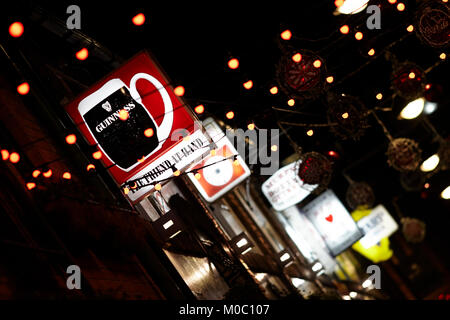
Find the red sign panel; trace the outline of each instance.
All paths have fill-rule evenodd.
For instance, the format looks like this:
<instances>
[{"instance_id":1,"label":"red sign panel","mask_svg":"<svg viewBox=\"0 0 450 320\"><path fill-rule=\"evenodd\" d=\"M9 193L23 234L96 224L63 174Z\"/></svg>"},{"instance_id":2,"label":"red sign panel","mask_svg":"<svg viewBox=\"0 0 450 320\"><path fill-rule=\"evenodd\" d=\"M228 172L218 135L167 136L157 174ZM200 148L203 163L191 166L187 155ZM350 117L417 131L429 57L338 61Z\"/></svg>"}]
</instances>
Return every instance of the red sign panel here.
<instances>
[{"instance_id":1,"label":"red sign panel","mask_svg":"<svg viewBox=\"0 0 450 320\"><path fill-rule=\"evenodd\" d=\"M97 83L66 106L66 110L90 145L95 146L102 154L101 160L119 186L142 170L156 159L182 141L181 129L184 134L191 134L195 131L194 116L184 105L181 99L175 95L172 88L163 73L147 52L142 52Z\"/></svg>"}]
</instances>

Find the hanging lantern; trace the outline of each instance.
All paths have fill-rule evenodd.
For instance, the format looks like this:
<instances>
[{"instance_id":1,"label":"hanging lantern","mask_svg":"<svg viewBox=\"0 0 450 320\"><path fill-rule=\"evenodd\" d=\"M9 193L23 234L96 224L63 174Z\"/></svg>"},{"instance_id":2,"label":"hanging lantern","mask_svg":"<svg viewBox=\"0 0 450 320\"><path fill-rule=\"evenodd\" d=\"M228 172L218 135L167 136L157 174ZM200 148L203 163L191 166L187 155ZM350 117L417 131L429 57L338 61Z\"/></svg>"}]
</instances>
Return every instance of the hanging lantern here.
<instances>
[{"instance_id":1,"label":"hanging lantern","mask_svg":"<svg viewBox=\"0 0 450 320\"><path fill-rule=\"evenodd\" d=\"M324 60L313 52L306 50L288 50L283 56L277 67L277 80L280 87L287 96L299 99L305 98L307 99L316 96L322 92L324 88L326 71ZM294 56L298 57L299 53L302 58L293 60Z\"/></svg>"},{"instance_id":2,"label":"hanging lantern","mask_svg":"<svg viewBox=\"0 0 450 320\"><path fill-rule=\"evenodd\" d=\"M372 188L367 183L363 182L352 182L346 192L346 199L347 203L352 210L356 210L358 208L362 208L362 207L367 209L372 207L375 201L375 196Z\"/></svg>"},{"instance_id":3,"label":"hanging lantern","mask_svg":"<svg viewBox=\"0 0 450 320\"><path fill-rule=\"evenodd\" d=\"M405 238L408 242L415 243L419 243L423 241L425 237L426 231L426 224L423 222L415 218L406 217L401 219L402 227L402 232Z\"/></svg>"},{"instance_id":4,"label":"hanging lantern","mask_svg":"<svg viewBox=\"0 0 450 320\"><path fill-rule=\"evenodd\" d=\"M305 184L314 185L318 184L321 186L327 186L330 182L332 171L332 164L330 160L322 154L315 152L309 152L301 155L301 163L298 170L298 174L300 178Z\"/></svg>"},{"instance_id":5,"label":"hanging lantern","mask_svg":"<svg viewBox=\"0 0 450 320\"><path fill-rule=\"evenodd\" d=\"M399 171L413 171L418 167L421 162L421 150L418 144L413 140L405 138L398 138L391 141L387 150L388 164L395 169Z\"/></svg>"},{"instance_id":6,"label":"hanging lantern","mask_svg":"<svg viewBox=\"0 0 450 320\"><path fill-rule=\"evenodd\" d=\"M417 171L411 171L409 172L403 172L400 176L400 183L405 190L411 192L419 191L423 188L426 178L421 172Z\"/></svg>"},{"instance_id":7,"label":"hanging lantern","mask_svg":"<svg viewBox=\"0 0 450 320\"><path fill-rule=\"evenodd\" d=\"M406 99L410 100L418 98L423 96L425 90L426 82L425 76L425 72L415 64L410 62L407 62L397 65L394 64L394 69L393 73L391 77L391 84L394 91L400 96Z\"/></svg>"},{"instance_id":8,"label":"hanging lantern","mask_svg":"<svg viewBox=\"0 0 450 320\"><path fill-rule=\"evenodd\" d=\"M365 131L368 126L367 115L367 110L361 101L354 97L330 94L328 97L328 103L329 105L327 113L328 122L332 132L342 139L345 140L350 139L357 140L364 135Z\"/></svg>"},{"instance_id":9,"label":"hanging lantern","mask_svg":"<svg viewBox=\"0 0 450 320\"><path fill-rule=\"evenodd\" d=\"M418 10L415 19L415 26L418 31L416 33L420 40L431 47L440 48L447 47L450 41L449 35L450 31L450 24L449 9L448 5L440 1L436 1L432 2L428 1Z\"/></svg>"}]
</instances>

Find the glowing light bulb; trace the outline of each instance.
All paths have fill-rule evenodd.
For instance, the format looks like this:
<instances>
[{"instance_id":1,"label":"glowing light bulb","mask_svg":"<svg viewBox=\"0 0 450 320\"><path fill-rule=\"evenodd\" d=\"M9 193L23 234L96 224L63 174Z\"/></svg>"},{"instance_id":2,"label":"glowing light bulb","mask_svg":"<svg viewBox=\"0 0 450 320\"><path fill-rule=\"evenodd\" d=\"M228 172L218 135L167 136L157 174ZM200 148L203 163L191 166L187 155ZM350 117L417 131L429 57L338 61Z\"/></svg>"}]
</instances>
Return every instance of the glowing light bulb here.
<instances>
[{"instance_id":1,"label":"glowing light bulb","mask_svg":"<svg viewBox=\"0 0 450 320\"><path fill-rule=\"evenodd\" d=\"M129 112L124 109L121 109L119 112L119 119L123 121L126 121L129 117Z\"/></svg>"},{"instance_id":2,"label":"glowing light bulb","mask_svg":"<svg viewBox=\"0 0 450 320\"><path fill-rule=\"evenodd\" d=\"M125 187L124 189L123 187L123 191L126 196L129 192L130 191L129 188Z\"/></svg>"},{"instance_id":3,"label":"glowing light bulb","mask_svg":"<svg viewBox=\"0 0 450 320\"><path fill-rule=\"evenodd\" d=\"M21 36L23 36L22 35L24 31L24 27L22 23L20 22L13 22L9 27L9 34L13 37L17 38Z\"/></svg>"},{"instance_id":4,"label":"glowing light bulb","mask_svg":"<svg viewBox=\"0 0 450 320\"><path fill-rule=\"evenodd\" d=\"M278 88L275 86L271 88L270 91L271 94L274 95L278 93Z\"/></svg>"},{"instance_id":5,"label":"glowing light bulb","mask_svg":"<svg viewBox=\"0 0 450 320\"><path fill-rule=\"evenodd\" d=\"M22 95L25 95L29 93L30 87L28 83L26 82L24 82L17 87L17 92Z\"/></svg>"},{"instance_id":6,"label":"glowing light bulb","mask_svg":"<svg viewBox=\"0 0 450 320\"><path fill-rule=\"evenodd\" d=\"M448 186L448 187L444 189L441 193L441 196L442 198L447 200L450 199L450 186Z\"/></svg>"},{"instance_id":7,"label":"glowing light bulb","mask_svg":"<svg viewBox=\"0 0 450 320\"><path fill-rule=\"evenodd\" d=\"M429 189L430 185L429 183L425 183L424 186L425 189Z\"/></svg>"},{"instance_id":8,"label":"glowing light bulb","mask_svg":"<svg viewBox=\"0 0 450 320\"><path fill-rule=\"evenodd\" d=\"M346 112L341 115L341 116L343 119L347 119L349 116L350 115Z\"/></svg>"},{"instance_id":9,"label":"glowing light bulb","mask_svg":"<svg viewBox=\"0 0 450 320\"><path fill-rule=\"evenodd\" d=\"M157 183L154 188L156 188L154 189L158 191L161 190L162 187L160 183Z\"/></svg>"},{"instance_id":10,"label":"glowing light bulb","mask_svg":"<svg viewBox=\"0 0 450 320\"><path fill-rule=\"evenodd\" d=\"M426 84L425 89L428 90L431 88L431 84Z\"/></svg>"},{"instance_id":11,"label":"glowing light bulb","mask_svg":"<svg viewBox=\"0 0 450 320\"><path fill-rule=\"evenodd\" d=\"M33 171L32 174L33 177L36 178L41 174L41 171L36 169L36 170Z\"/></svg>"},{"instance_id":12,"label":"glowing light bulb","mask_svg":"<svg viewBox=\"0 0 450 320\"><path fill-rule=\"evenodd\" d=\"M397 10L400 11L400 12L405 10L405 5L403 3L399 3L397 6Z\"/></svg>"},{"instance_id":13,"label":"glowing light bulb","mask_svg":"<svg viewBox=\"0 0 450 320\"><path fill-rule=\"evenodd\" d=\"M102 153L101 151L97 151L92 154L92 155L94 159L98 160L102 157Z\"/></svg>"},{"instance_id":14,"label":"glowing light bulb","mask_svg":"<svg viewBox=\"0 0 450 320\"><path fill-rule=\"evenodd\" d=\"M378 93L376 96L377 101L378 100L381 100L383 97L382 93Z\"/></svg>"},{"instance_id":15,"label":"glowing light bulb","mask_svg":"<svg viewBox=\"0 0 450 320\"><path fill-rule=\"evenodd\" d=\"M356 32L355 35L355 39L358 40L362 40L363 38L363 33L361 32Z\"/></svg>"},{"instance_id":16,"label":"glowing light bulb","mask_svg":"<svg viewBox=\"0 0 450 320\"><path fill-rule=\"evenodd\" d=\"M337 12L343 14L354 14L358 13L362 11L367 7L367 2L368 4L369 0L348 0L342 1L338 0L334 2L337 8ZM340 4L339 6L336 4Z\"/></svg>"},{"instance_id":17,"label":"glowing light bulb","mask_svg":"<svg viewBox=\"0 0 450 320\"><path fill-rule=\"evenodd\" d=\"M411 79L414 79L416 75L414 74L416 73L413 72L409 73L408 77Z\"/></svg>"},{"instance_id":18,"label":"glowing light bulb","mask_svg":"<svg viewBox=\"0 0 450 320\"><path fill-rule=\"evenodd\" d=\"M248 124L247 128L250 130L254 130L255 128L255 124L251 123L249 124Z\"/></svg>"},{"instance_id":19,"label":"glowing light bulb","mask_svg":"<svg viewBox=\"0 0 450 320\"><path fill-rule=\"evenodd\" d=\"M314 133L315 132L311 129L307 131L307 135L310 136L312 136Z\"/></svg>"},{"instance_id":20,"label":"glowing light bulb","mask_svg":"<svg viewBox=\"0 0 450 320\"><path fill-rule=\"evenodd\" d=\"M326 80L328 83L332 83L334 81L334 77L332 76L330 76L326 78Z\"/></svg>"},{"instance_id":21,"label":"glowing light bulb","mask_svg":"<svg viewBox=\"0 0 450 320\"><path fill-rule=\"evenodd\" d=\"M289 99L287 103L289 106L294 106L295 104L295 100L293 99Z\"/></svg>"},{"instance_id":22,"label":"glowing light bulb","mask_svg":"<svg viewBox=\"0 0 450 320\"><path fill-rule=\"evenodd\" d=\"M278 150L278 146L276 145L272 145L271 147L271 151L276 152Z\"/></svg>"},{"instance_id":23,"label":"glowing light bulb","mask_svg":"<svg viewBox=\"0 0 450 320\"><path fill-rule=\"evenodd\" d=\"M145 15L143 13L139 13L133 17L132 20L133 24L137 26L141 26L142 25L145 23Z\"/></svg>"},{"instance_id":24,"label":"glowing light bulb","mask_svg":"<svg viewBox=\"0 0 450 320\"><path fill-rule=\"evenodd\" d=\"M82 61L87 59L89 54L88 49L84 48L83 48L77 52L76 51L76 55L75 53L77 59Z\"/></svg>"},{"instance_id":25,"label":"glowing light bulb","mask_svg":"<svg viewBox=\"0 0 450 320\"><path fill-rule=\"evenodd\" d=\"M344 0L335 0L335 5L338 9L340 7L344 4Z\"/></svg>"},{"instance_id":26,"label":"glowing light bulb","mask_svg":"<svg viewBox=\"0 0 450 320\"><path fill-rule=\"evenodd\" d=\"M4 149L2 149L1 152L2 161L3 159L4 161L8 160L10 155L8 150Z\"/></svg>"},{"instance_id":27,"label":"glowing light bulb","mask_svg":"<svg viewBox=\"0 0 450 320\"><path fill-rule=\"evenodd\" d=\"M357 296L357 292L356 292L353 291L349 293L349 296L352 298L356 298Z\"/></svg>"},{"instance_id":28,"label":"glowing light bulb","mask_svg":"<svg viewBox=\"0 0 450 320\"><path fill-rule=\"evenodd\" d=\"M71 144L75 144L77 139L75 134L71 134L67 135L65 139L66 143Z\"/></svg>"},{"instance_id":29,"label":"glowing light bulb","mask_svg":"<svg viewBox=\"0 0 450 320\"><path fill-rule=\"evenodd\" d=\"M144 135L147 137L152 137L154 134L154 130L151 128L149 128L144 131Z\"/></svg>"},{"instance_id":30,"label":"glowing light bulb","mask_svg":"<svg viewBox=\"0 0 450 320\"><path fill-rule=\"evenodd\" d=\"M434 170L438 165L440 161L438 154L434 154L424 161L420 167L420 170L423 172L430 172Z\"/></svg>"},{"instance_id":31,"label":"glowing light bulb","mask_svg":"<svg viewBox=\"0 0 450 320\"><path fill-rule=\"evenodd\" d=\"M244 88L248 90L252 88L253 87L253 83L252 80L250 80L248 81L243 84Z\"/></svg>"},{"instance_id":32,"label":"glowing light bulb","mask_svg":"<svg viewBox=\"0 0 450 320\"><path fill-rule=\"evenodd\" d=\"M201 178L201 174L199 173L197 173L194 175L197 180L199 180Z\"/></svg>"},{"instance_id":33,"label":"glowing light bulb","mask_svg":"<svg viewBox=\"0 0 450 320\"><path fill-rule=\"evenodd\" d=\"M175 95L179 96L183 96L185 93L185 88L182 86L177 86L174 90Z\"/></svg>"},{"instance_id":34,"label":"glowing light bulb","mask_svg":"<svg viewBox=\"0 0 450 320\"><path fill-rule=\"evenodd\" d=\"M145 158L145 156L143 156L140 158L136 160L140 163L144 162Z\"/></svg>"},{"instance_id":35,"label":"glowing light bulb","mask_svg":"<svg viewBox=\"0 0 450 320\"><path fill-rule=\"evenodd\" d=\"M286 30L281 33L281 38L284 40L290 40L292 36L292 34L290 30Z\"/></svg>"},{"instance_id":36,"label":"glowing light bulb","mask_svg":"<svg viewBox=\"0 0 450 320\"><path fill-rule=\"evenodd\" d=\"M400 114L400 118L405 119L409 119L407 120L413 119L419 116L422 112L424 108L425 100L424 98L419 98L407 104L405 108L404 107Z\"/></svg>"},{"instance_id":37,"label":"glowing light bulb","mask_svg":"<svg viewBox=\"0 0 450 320\"><path fill-rule=\"evenodd\" d=\"M235 58L233 58L228 61L228 67L233 70L238 68L239 66L239 60Z\"/></svg>"},{"instance_id":38,"label":"glowing light bulb","mask_svg":"<svg viewBox=\"0 0 450 320\"><path fill-rule=\"evenodd\" d=\"M232 111L230 111L226 113L226 118L231 120L232 119L234 118L234 112Z\"/></svg>"},{"instance_id":39,"label":"glowing light bulb","mask_svg":"<svg viewBox=\"0 0 450 320\"><path fill-rule=\"evenodd\" d=\"M375 50L372 48L368 51L368 55L371 56L373 56L375 54Z\"/></svg>"},{"instance_id":40,"label":"glowing light bulb","mask_svg":"<svg viewBox=\"0 0 450 320\"><path fill-rule=\"evenodd\" d=\"M398 1L396 0L389 0L387 1L391 4L394 4Z\"/></svg>"},{"instance_id":41,"label":"glowing light bulb","mask_svg":"<svg viewBox=\"0 0 450 320\"><path fill-rule=\"evenodd\" d=\"M204 113L205 109L203 105L199 105L194 108L194 109L197 114L201 114Z\"/></svg>"},{"instance_id":42,"label":"glowing light bulb","mask_svg":"<svg viewBox=\"0 0 450 320\"><path fill-rule=\"evenodd\" d=\"M28 182L26 185L29 190L31 190L35 188L36 186L37 185L33 182Z\"/></svg>"},{"instance_id":43,"label":"glowing light bulb","mask_svg":"<svg viewBox=\"0 0 450 320\"><path fill-rule=\"evenodd\" d=\"M71 175L69 172L64 172L62 176L63 179L70 180L72 176Z\"/></svg>"},{"instance_id":44,"label":"glowing light bulb","mask_svg":"<svg viewBox=\"0 0 450 320\"><path fill-rule=\"evenodd\" d=\"M317 59L317 61L316 59L313 63L313 66L316 68L320 68L322 64L322 63L321 61Z\"/></svg>"},{"instance_id":45,"label":"glowing light bulb","mask_svg":"<svg viewBox=\"0 0 450 320\"><path fill-rule=\"evenodd\" d=\"M19 162L20 161L20 157L18 153L14 152L10 154L9 158L10 162L14 163L14 164Z\"/></svg>"},{"instance_id":46,"label":"glowing light bulb","mask_svg":"<svg viewBox=\"0 0 450 320\"><path fill-rule=\"evenodd\" d=\"M409 32L413 32L414 30L414 26L413 25L409 25L406 30Z\"/></svg>"},{"instance_id":47,"label":"glowing light bulb","mask_svg":"<svg viewBox=\"0 0 450 320\"><path fill-rule=\"evenodd\" d=\"M299 63L301 61L302 57L303 56L299 53L297 53L292 56L292 60L297 63Z\"/></svg>"},{"instance_id":48,"label":"glowing light bulb","mask_svg":"<svg viewBox=\"0 0 450 320\"><path fill-rule=\"evenodd\" d=\"M47 171L42 173L42 175L46 178L50 178L52 175L52 170L50 169Z\"/></svg>"},{"instance_id":49,"label":"glowing light bulb","mask_svg":"<svg viewBox=\"0 0 450 320\"><path fill-rule=\"evenodd\" d=\"M440 57L441 60L445 60L446 58L446 54L445 53L441 53L439 57Z\"/></svg>"},{"instance_id":50,"label":"glowing light bulb","mask_svg":"<svg viewBox=\"0 0 450 320\"><path fill-rule=\"evenodd\" d=\"M95 170L95 165L91 164L88 164L86 168L87 171L94 170Z\"/></svg>"},{"instance_id":51,"label":"glowing light bulb","mask_svg":"<svg viewBox=\"0 0 450 320\"><path fill-rule=\"evenodd\" d=\"M181 173L180 170L175 170L177 171L174 171L173 175L176 176L180 176Z\"/></svg>"},{"instance_id":52,"label":"glowing light bulb","mask_svg":"<svg viewBox=\"0 0 450 320\"><path fill-rule=\"evenodd\" d=\"M350 29L349 30L349 26L347 25L343 25L342 27L341 25L340 32L343 34L348 34Z\"/></svg>"}]
</instances>

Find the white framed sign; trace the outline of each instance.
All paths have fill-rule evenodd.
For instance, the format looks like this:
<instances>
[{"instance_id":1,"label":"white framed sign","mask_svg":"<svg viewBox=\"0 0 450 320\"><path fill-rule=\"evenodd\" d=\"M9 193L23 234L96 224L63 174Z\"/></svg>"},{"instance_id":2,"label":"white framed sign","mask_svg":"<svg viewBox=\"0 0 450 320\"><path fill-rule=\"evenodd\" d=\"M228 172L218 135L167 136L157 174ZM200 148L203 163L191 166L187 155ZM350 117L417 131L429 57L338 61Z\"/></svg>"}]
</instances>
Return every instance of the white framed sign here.
<instances>
[{"instance_id":1,"label":"white framed sign","mask_svg":"<svg viewBox=\"0 0 450 320\"><path fill-rule=\"evenodd\" d=\"M274 209L278 211L282 211L300 202L308 196L318 185L308 185L303 183L296 173L296 167L302 162L299 160L281 168L262 184L262 191L271 204Z\"/></svg>"},{"instance_id":2,"label":"white framed sign","mask_svg":"<svg viewBox=\"0 0 450 320\"><path fill-rule=\"evenodd\" d=\"M380 242L380 240L391 235L398 230L398 225L383 205L378 205L372 210L370 214L364 217L357 221L358 227L364 232L364 236L359 240L362 246L367 249Z\"/></svg>"},{"instance_id":3,"label":"white framed sign","mask_svg":"<svg viewBox=\"0 0 450 320\"><path fill-rule=\"evenodd\" d=\"M363 234L345 207L332 190L327 190L301 209L317 230L322 236L331 253L335 256L339 254L361 238Z\"/></svg>"}]
</instances>

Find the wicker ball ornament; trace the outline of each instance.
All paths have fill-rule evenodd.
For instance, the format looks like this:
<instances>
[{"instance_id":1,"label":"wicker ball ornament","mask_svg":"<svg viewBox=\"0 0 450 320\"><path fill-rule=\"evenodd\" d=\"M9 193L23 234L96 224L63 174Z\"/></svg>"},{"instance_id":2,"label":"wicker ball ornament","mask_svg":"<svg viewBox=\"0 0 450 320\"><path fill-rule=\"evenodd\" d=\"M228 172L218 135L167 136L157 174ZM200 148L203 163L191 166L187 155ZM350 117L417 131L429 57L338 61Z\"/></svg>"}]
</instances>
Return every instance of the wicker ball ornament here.
<instances>
[{"instance_id":1,"label":"wicker ball ornament","mask_svg":"<svg viewBox=\"0 0 450 320\"><path fill-rule=\"evenodd\" d=\"M419 243L423 241L425 237L426 231L426 224L423 222L415 218L406 217L401 219L402 227L402 232L405 238L408 242L415 243Z\"/></svg>"},{"instance_id":2,"label":"wicker ball ornament","mask_svg":"<svg viewBox=\"0 0 450 320\"><path fill-rule=\"evenodd\" d=\"M405 62L396 67L391 77L391 84L394 91L400 96L404 98L409 100L417 98L423 96L425 89L426 82L425 77L425 72L415 64L409 62Z\"/></svg>"},{"instance_id":3,"label":"wicker ball ornament","mask_svg":"<svg viewBox=\"0 0 450 320\"><path fill-rule=\"evenodd\" d=\"M355 210L360 207L371 208L375 201L375 196L372 188L367 183L363 182L352 182L346 192L346 199L347 203L352 210Z\"/></svg>"},{"instance_id":4,"label":"wicker ball ornament","mask_svg":"<svg viewBox=\"0 0 450 320\"><path fill-rule=\"evenodd\" d=\"M301 155L301 163L298 170L298 174L300 178L305 184L314 185L327 186L331 180L332 168L332 164L330 160L322 154L315 152L309 152Z\"/></svg>"},{"instance_id":5,"label":"wicker ball ornament","mask_svg":"<svg viewBox=\"0 0 450 320\"><path fill-rule=\"evenodd\" d=\"M426 44L432 47L439 48L443 48L448 46L450 42L450 22L449 7L447 3L443 3L443 1L427 1L417 11L415 19L415 23L417 31L416 35Z\"/></svg>"},{"instance_id":6,"label":"wicker ball ornament","mask_svg":"<svg viewBox=\"0 0 450 320\"><path fill-rule=\"evenodd\" d=\"M422 152L417 143L413 140L405 138L398 138L391 141L388 148L387 153L388 160L387 161L390 166L399 171L412 171L416 169L421 162L421 154Z\"/></svg>"}]
</instances>

